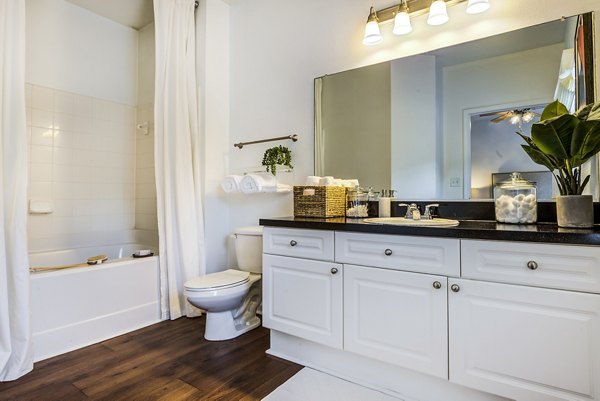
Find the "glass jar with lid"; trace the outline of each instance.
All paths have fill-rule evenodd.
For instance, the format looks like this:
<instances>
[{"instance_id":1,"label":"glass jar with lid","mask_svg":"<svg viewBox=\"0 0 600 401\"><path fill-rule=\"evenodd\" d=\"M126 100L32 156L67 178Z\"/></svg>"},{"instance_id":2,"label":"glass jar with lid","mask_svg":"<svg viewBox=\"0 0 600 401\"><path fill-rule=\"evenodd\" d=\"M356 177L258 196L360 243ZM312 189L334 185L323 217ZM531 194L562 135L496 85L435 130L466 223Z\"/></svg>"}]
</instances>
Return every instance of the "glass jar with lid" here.
<instances>
[{"instance_id":1,"label":"glass jar with lid","mask_svg":"<svg viewBox=\"0 0 600 401\"><path fill-rule=\"evenodd\" d=\"M368 217L368 208L369 194L359 187L356 187L347 191L346 200L346 217L359 218Z\"/></svg>"},{"instance_id":2,"label":"glass jar with lid","mask_svg":"<svg viewBox=\"0 0 600 401\"><path fill-rule=\"evenodd\" d=\"M537 219L537 205L536 188L535 184L523 178L520 173L516 172L511 174L510 178L497 184L494 189L495 209L495 217L498 222L517 224L527 224L536 223Z\"/></svg>"}]
</instances>

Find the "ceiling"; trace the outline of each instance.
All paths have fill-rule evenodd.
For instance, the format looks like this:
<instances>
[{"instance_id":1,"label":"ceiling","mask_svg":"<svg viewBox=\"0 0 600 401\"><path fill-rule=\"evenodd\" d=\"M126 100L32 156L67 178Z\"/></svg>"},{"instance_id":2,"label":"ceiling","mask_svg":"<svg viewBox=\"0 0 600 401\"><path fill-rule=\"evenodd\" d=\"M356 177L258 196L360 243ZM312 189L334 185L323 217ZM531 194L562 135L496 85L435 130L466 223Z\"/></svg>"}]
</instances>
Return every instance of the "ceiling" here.
<instances>
[{"instance_id":1,"label":"ceiling","mask_svg":"<svg viewBox=\"0 0 600 401\"><path fill-rule=\"evenodd\" d=\"M153 0L67 0L69 2L121 24L131 27L138 30L141 28L154 21L153 8Z\"/></svg>"}]
</instances>

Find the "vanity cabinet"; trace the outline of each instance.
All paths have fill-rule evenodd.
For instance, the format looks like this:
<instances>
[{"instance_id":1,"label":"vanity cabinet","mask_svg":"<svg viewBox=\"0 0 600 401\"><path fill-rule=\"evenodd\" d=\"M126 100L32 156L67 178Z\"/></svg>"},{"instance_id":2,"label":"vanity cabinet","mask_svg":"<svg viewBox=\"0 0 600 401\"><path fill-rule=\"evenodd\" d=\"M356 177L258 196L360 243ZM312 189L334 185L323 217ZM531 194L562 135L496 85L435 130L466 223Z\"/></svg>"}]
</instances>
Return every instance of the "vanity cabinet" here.
<instances>
[{"instance_id":1,"label":"vanity cabinet","mask_svg":"<svg viewBox=\"0 0 600 401\"><path fill-rule=\"evenodd\" d=\"M450 288L448 300L449 329L450 381L484 391L518 400L552 401L563 400L599 400L600 393L600 295L567 291L451 278L448 283Z\"/></svg>"},{"instance_id":2,"label":"vanity cabinet","mask_svg":"<svg viewBox=\"0 0 600 401\"><path fill-rule=\"evenodd\" d=\"M263 254L263 325L268 328L280 331L336 348L342 348L342 329L343 325L342 302L343 268L341 264L306 259Z\"/></svg>"},{"instance_id":3,"label":"vanity cabinet","mask_svg":"<svg viewBox=\"0 0 600 401\"><path fill-rule=\"evenodd\" d=\"M448 375L447 328L447 277L412 273L351 265L344 265L344 349L359 354L446 379Z\"/></svg>"},{"instance_id":4,"label":"vanity cabinet","mask_svg":"<svg viewBox=\"0 0 600 401\"><path fill-rule=\"evenodd\" d=\"M345 369L334 357L330 362L331 370L355 377L369 375L371 382L377 382L385 371L398 367L447 380L446 385L458 385L518 401L600 401L600 247L485 240L466 240L336 231L333 239L322 243L319 260L295 257L292 250L264 248L263 279L264 326L339 350L338 358L364 358L363 361L382 361L388 364L373 373L356 373L356 367ZM310 231L265 227L265 236L291 239L286 235L297 234L310 237ZM317 355L325 350L316 348L308 355ZM399 375L406 371L400 369L392 374ZM324 238L322 232L316 232L317 238ZM291 353L289 348L279 354Z\"/></svg>"}]
</instances>

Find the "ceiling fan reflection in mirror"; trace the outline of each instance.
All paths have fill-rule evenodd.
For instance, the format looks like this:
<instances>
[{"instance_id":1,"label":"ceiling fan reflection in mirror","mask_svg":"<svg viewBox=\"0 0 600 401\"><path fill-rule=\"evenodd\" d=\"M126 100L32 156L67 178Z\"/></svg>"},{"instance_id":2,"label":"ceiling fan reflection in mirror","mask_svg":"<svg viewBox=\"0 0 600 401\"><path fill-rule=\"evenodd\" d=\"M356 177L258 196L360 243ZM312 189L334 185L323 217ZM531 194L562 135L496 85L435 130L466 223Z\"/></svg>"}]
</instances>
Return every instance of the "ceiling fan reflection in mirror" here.
<instances>
[{"instance_id":1,"label":"ceiling fan reflection in mirror","mask_svg":"<svg viewBox=\"0 0 600 401\"><path fill-rule=\"evenodd\" d=\"M509 120L511 124L516 125L522 123L528 123L532 121L535 117L541 115L535 110L538 108L523 108L519 109L516 109L499 111L481 114L480 113L480 117L487 117L496 116L489 121L496 123L501 122L505 120Z\"/></svg>"}]
</instances>

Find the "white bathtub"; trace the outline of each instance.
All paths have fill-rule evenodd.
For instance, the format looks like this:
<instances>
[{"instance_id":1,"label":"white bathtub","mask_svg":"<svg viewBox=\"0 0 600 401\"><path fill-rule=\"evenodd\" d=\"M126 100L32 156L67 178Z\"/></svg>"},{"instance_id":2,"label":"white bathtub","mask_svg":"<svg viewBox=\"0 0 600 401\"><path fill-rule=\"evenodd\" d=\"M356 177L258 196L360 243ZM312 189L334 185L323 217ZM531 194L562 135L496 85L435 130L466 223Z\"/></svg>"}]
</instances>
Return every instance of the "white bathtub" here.
<instances>
[{"instance_id":1,"label":"white bathtub","mask_svg":"<svg viewBox=\"0 0 600 401\"><path fill-rule=\"evenodd\" d=\"M30 253L30 266L37 267L85 263L88 257L103 254L108 255L110 260L97 266L83 267L36 273L31 273L31 294L32 326L35 361L41 360L95 343L159 322L160 317L158 257L132 258L131 254L137 250L154 248L138 244L128 244L97 247L89 247L66 250Z\"/></svg>"}]
</instances>

